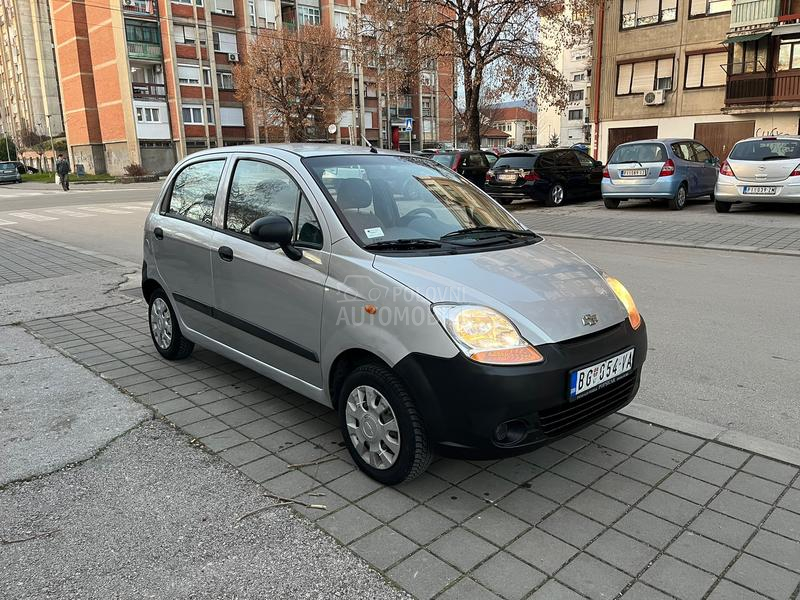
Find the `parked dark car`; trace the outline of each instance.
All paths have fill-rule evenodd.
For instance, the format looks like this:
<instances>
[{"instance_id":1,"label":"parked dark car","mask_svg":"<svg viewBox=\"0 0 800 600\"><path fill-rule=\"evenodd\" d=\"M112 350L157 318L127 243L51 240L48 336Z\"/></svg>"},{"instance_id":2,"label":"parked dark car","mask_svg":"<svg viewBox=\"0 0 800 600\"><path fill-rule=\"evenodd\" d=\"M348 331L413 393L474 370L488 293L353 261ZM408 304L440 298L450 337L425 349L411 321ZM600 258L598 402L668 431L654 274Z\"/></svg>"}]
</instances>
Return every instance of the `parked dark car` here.
<instances>
[{"instance_id":1,"label":"parked dark car","mask_svg":"<svg viewBox=\"0 0 800 600\"><path fill-rule=\"evenodd\" d=\"M542 200L546 206L560 206L566 201L573 200L600 199L600 187L603 171L602 163L593 159L585 153L574 149L557 148L536 150L522 153L512 153L501 156L486 176L485 191L500 203L506 205L516 200Z\"/></svg>"},{"instance_id":2,"label":"parked dark car","mask_svg":"<svg viewBox=\"0 0 800 600\"><path fill-rule=\"evenodd\" d=\"M5 183L21 183L21 176L17 169L16 165L12 162L0 162L0 182Z\"/></svg>"},{"instance_id":3,"label":"parked dark car","mask_svg":"<svg viewBox=\"0 0 800 600\"><path fill-rule=\"evenodd\" d=\"M19 173L22 174L30 173L31 174L40 172L38 168L26 165L20 161L15 161L14 163Z\"/></svg>"},{"instance_id":4,"label":"parked dark car","mask_svg":"<svg viewBox=\"0 0 800 600\"><path fill-rule=\"evenodd\" d=\"M496 162L498 158L495 154L485 151L477 151L464 150L460 151L443 152L429 157L438 163L450 168L466 178L479 187L483 189L486 179L486 175L489 170Z\"/></svg>"}]
</instances>

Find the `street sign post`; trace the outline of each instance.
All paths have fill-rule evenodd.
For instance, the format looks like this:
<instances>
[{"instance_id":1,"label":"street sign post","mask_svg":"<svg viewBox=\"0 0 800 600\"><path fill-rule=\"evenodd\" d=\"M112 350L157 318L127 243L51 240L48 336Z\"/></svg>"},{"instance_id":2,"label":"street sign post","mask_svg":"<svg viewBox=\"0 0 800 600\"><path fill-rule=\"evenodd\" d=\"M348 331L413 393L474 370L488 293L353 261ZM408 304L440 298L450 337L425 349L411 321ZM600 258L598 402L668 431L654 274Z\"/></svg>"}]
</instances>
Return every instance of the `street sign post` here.
<instances>
[{"instance_id":1,"label":"street sign post","mask_svg":"<svg viewBox=\"0 0 800 600\"><path fill-rule=\"evenodd\" d=\"M409 154L412 154L412 137L413 123L414 119L409 117L405 119L405 125L404 130L408 133L409 141Z\"/></svg>"}]
</instances>

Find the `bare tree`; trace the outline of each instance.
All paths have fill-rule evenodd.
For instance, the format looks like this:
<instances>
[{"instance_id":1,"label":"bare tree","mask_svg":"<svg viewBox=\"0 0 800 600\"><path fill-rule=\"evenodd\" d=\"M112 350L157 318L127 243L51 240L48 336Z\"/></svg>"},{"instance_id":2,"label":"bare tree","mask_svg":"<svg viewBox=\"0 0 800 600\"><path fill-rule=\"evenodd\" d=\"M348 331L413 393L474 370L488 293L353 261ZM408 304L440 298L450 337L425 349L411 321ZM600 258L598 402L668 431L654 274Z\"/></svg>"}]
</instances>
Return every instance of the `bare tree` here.
<instances>
[{"instance_id":1,"label":"bare tree","mask_svg":"<svg viewBox=\"0 0 800 600\"><path fill-rule=\"evenodd\" d=\"M569 86L555 64L557 53L552 52L552 47L571 47L585 40L588 18L598 0L565 0L561 2L550 0L403 0L415 18L403 21L403 38L439 56L451 58L459 68L464 90L465 129L470 146L477 149L480 141L482 96L489 89L502 89L506 94L533 100L537 97L562 110L566 108ZM369 4L392 5L396 0L370 0Z\"/></svg>"},{"instance_id":2,"label":"bare tree","mask_svg":"<svg viewBox=\"0 0 800 600\"><path fill-rule=\"evenodd\" d=\"M347 78L341 58L341 42L335 33L326 27L304 25L296 31L264 31L249 45L246 62L233 68L237 99L251 103L261 115L265 129L277 123L283 128L285 142L325 138L325 129L330 122L337 122L341 106L345 100Z\"/></svg>"}]
</instances>

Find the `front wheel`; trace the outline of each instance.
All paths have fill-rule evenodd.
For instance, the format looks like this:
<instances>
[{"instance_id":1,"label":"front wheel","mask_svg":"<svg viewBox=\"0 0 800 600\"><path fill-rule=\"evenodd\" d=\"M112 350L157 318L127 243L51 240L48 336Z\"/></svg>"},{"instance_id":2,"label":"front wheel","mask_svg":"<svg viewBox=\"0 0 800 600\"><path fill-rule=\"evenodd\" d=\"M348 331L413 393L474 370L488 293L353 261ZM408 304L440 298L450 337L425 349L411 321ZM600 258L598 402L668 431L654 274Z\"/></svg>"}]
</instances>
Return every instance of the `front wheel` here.
<instances>
[{"instance_id":1,"label":"front wheel","mask_svg":"<svg viewBox=\"0 0 800 600\"><path fill-rule=\"evenodd\" d=\"M513 201L513 200L505 198L496 198L495 200L499 203L504 206L506 206L510 205Z\"/></svg>"},{"instance_id":2,"label":"front wheel","mask_svg":"<svg viewBox=\"0 0 800 600\"><path fill-rule=\"evenodd\" d=\"M615 198L603 198L603 200L604 204L607 209L616 209L618 208L620 204L620 200Z\"/></svg>"},{"instance_id":3,"label":"front wheel","mask_svg":"<svg viewBox=\"0 0 800 600\"><path fill-rule=\"evenodd\" d=\"M382 484L393 485L415 478L426 470L432 457L423 423L402 381L387 367L377 364L366 364L357 367L345 378L340 391L338 402L339 419L345 443L356 465L369 476Z\"/></svg>"},{"instance_id":4,"label":"front wheel","mask_svg":"<svg viewBox=\"0 0 800 600\"><path fill-rule=\"evenodd\" d=\"M730 212L733 203L718 201L720 200L714 200L714 205L716 212L721 213L726 213Z\"/></svg>"},{"instance_id":5,"label":"front wheel","mask_svg":"<svg viewBox=\"0 0 800 600\"><path fill-rule=\"evenodd\" d=\"M673 197L669 199L668 203L670 210L681 210L685 207L687 196L687 190L685 184L681 184Z\"/></svg>"},{"instance_id":6,"label":"front wheel","mask_svg":"<svg viewBox=\"0 0 800 600\"><path fill-rule=\"evenodd\" d=\"M176 316L167 296L163 289L158 289L152 293L149 302L149 323L152 340L158 352L164 357L170 360L178 360L188 357L194 348L194 344L182 335Z\"/></svg>"},{"instance_id":7,"label":"front wheel","mask_svg":"<svg viewBox=\"0 0 800 600\"><path fill-rule=\"evenodd\" d=\"M545 205L553 207L562 205L564 201L565 195L564 187L560 184L556 183L550 189L547 197L545 200Z\"/></svg>"}]
</instances>

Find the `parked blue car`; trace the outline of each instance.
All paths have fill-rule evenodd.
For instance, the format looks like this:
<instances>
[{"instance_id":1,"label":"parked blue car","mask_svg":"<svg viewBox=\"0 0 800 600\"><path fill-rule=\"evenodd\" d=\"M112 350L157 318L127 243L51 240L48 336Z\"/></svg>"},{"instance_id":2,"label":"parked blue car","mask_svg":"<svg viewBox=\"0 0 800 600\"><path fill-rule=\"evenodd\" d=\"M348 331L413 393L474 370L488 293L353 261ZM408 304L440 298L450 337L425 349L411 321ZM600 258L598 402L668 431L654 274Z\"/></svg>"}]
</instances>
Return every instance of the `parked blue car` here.
<instances>
[{"instance_id":1,"label":"parked blue car","mask_svg":"<svg viewBox=\"0 0 800 600\"><path fill-rule=\"evenodd\" d=\"M667 199L670 210L680 210L684 208L687 198L709 196L713 199L714 188L719 171L719 161L702 143L689 139L650 139L621 144L615 149L604 171L601 186L601 190L605 206L610 209L618 208L621 201L632 199Z\"/></svg>"}]
</instances>

